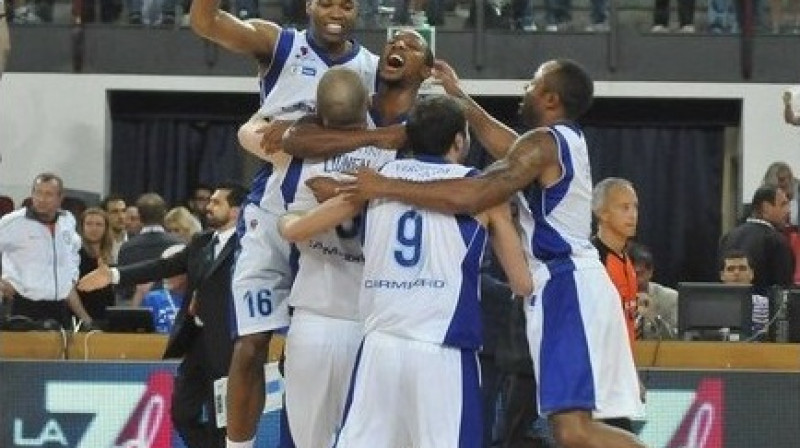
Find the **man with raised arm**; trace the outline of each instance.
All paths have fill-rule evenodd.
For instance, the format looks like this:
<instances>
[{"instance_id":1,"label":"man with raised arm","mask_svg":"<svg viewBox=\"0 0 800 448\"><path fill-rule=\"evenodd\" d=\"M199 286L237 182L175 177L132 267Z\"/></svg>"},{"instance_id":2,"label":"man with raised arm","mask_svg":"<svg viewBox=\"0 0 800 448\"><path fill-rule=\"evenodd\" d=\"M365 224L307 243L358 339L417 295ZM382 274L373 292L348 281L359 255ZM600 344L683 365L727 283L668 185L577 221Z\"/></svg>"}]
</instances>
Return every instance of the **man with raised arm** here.
<instances>
[{"instance_id":1,"label":"man with raised arm","mask_svg":"<svg viewBox=\"0 0 800 448\"><path fill-rule=\"evenodd\" d=\"M236 263L232 284L235 315L233 332L237 338L228 379L228 446L232 448L249 448L253 446L257 424L264 407L264 365L271 331L287 326L289 319L285 300L291 285L290 246L276 234L276 215L284 213L287 200L285 195L295 187L292 177L287 176L288 162L285 158L273 164L266 164L254 179L249 199L240 219L241 250ZM217 0L194 0L190 12L191 26L196 33L233 51L252 57L258 65L262 106L259 111L240 133L240 137L264 121L278 118L295 119L315 110L316 87L324 72L333 65L343 65L359 73L368 87L374 86L377 57L349 38L356 21L358 3L353 0L310 0L306 6L310 21L308 31L285 29L270 21L255 19L243 21L220 9Z\"/></svg>"},{"instance_id":2,"label":"man with raised arm","mask_svg":"<svg viewBox=\"0 0 800 448\"><path fill-rule=\"evenodd\" d=\"M520 220L528 250L534 261L531 271L536 289L526 306L528 336L538 382L538 404L543 415L547 415L559 445L565 447L643 447L634 436L600 422L596 419L640 415L641 407L635 369L622 315L619 311L617 294L590 241L592 183L587 146L582 132L575 122L590 106L593 94L593 82L581 66L570 60L552 60L541 65L525 89L521 110L527 122L536 128L514 140L506 156L477 177L420 182L381 177L373 171L360 170L351 192L360 200L384 197L444 212L473 214L501 203L519 192L522 199ZM511 141L512 131L498 127L498 142ZM487 116L473 103L470 122Z\"/></svg>"}]
</instances>

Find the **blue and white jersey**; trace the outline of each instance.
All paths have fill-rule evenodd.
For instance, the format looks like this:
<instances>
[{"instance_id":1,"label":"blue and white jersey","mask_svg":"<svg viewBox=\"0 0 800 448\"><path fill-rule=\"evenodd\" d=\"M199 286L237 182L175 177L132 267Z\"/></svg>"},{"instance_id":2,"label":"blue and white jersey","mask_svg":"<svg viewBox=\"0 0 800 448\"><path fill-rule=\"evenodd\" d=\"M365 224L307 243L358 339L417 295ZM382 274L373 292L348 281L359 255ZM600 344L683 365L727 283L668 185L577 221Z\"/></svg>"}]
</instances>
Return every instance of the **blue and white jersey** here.
<instances>
[{"instance_id":1,"label":"blue and white jersey","mask_svg":"<svg viewBox=\"0 0 800 448\"><path fill-rule=\"evenodd\" d=\"M415 207L395 201L375 200L370 203L366 216L365 229L365 265L359 302L366 332L380 332L414 340L477 350L481 343L482 335L479 296L479 270L487 237L486 229L475 217L463 215L447 215ZM473 169L460 165L449 163L442 159L421 156L416 159L404 159L387 164L381 172L385 176L417 181L465 177L474 173Z\"/></svg>"},{"instance_id":2,"label":"blue and white jersey","mask_svg":"<svg viewBox=\"0 0 800 448\"><path fill-rule=\"evenodd\" d=\"M259 113L269 119L293 120L316 111L316 88L324 73L333 66L341 66L349 68L360 74L370 92L375 91L378 57L354 41L350 53L336 60L330 59L305 31L288 28L281 31L271 65L260 81L261 103ZM253 185L252 190L263 192L258 202L262 209L278 214L284 213L297 185L297 179L287 177L288 166L276 165L270 169L269 175L260 176L261 181L266 180L266 186Z\"/></svg>"},{"instance_id":3,"label":"blue and white jersey","mask_svg":"<svg viewBox=\"0 0 800 448\"><path fill-rule=\"evenodd\" d=\"M351 320L359 320L358 299L363 269L364 258L361 243L361 216L350 222L338 225L335 229L316 235L309 240L296 245L299 252L298 271L290 294L289 305L297 309L302 309L326 316ZM309 210L318 204L309 188L304 185L307 179L318 176L341 177L341 173L354 171L362 165L378 170L396 158L396 151L385 150L369 146L324 160L293 161L289 171L298 168L298 187L292 203L288 206L289 210Z\"/></svg>"},{"instance_id":4,"label":"blue and white jersey","mask_svg":"<svg viewBox=\"0 0 800 448\"><path fill-rule=\"evenodd\" d=\"M562 172L561 178L553 184L545 187L534 184L520 194L520 221L528 257L533 273L543 263L550 265L560 261L568 261L574 258L592 258L599 261L599 255L590 240L592 213L591 209L592 191L592 183L587 145L581 130L572 124L557 124L548 128L557 145Z\"/></svg>"}]
</instances>

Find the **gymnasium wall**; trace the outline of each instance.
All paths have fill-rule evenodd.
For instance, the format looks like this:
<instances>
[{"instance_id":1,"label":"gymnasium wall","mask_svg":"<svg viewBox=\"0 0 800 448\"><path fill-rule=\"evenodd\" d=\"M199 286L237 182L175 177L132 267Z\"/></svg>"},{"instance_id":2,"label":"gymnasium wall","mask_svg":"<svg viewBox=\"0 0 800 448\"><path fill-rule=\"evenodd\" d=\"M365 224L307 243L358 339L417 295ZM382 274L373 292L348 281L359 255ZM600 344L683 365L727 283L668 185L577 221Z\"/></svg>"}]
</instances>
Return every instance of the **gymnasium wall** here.
<instances>
[{"instance_id":1,"label":"gymnasium wall","mask_svg":"<svg viewBox=\"0 0 800 448\"><path fill-rule=\"evenodd\" d=\"M67 187L103 194L107 192L110 157L110 114L107 99L108 92L115 90L256 93L257 82L251 77L154 76L29 73L6 73L0 84L0 191L19 200L27 196L33 176L44 170L51 170L63 175ZM791 86L782 84L645 82L597 81L597 97L642 98L707 98L742 99L742 121L738 139L742 152L743 194L746 201L758 185L765 169L772 161L781 160L800 168L800 128L787 125L783 122L781 93ZM464 80L467 89L472 95L519 96L526 80Z\"/></svg>"}]
</instances>

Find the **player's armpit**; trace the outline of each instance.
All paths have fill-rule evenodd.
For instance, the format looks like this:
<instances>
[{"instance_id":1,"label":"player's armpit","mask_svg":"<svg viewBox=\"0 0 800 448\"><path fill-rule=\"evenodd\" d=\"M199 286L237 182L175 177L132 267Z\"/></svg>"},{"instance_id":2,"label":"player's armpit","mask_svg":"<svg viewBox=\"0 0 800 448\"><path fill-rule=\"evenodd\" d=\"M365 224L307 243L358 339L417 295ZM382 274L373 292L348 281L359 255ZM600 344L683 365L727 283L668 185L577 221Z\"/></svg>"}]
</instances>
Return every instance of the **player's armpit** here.
<instances>
[{"instance_id":1,"label":"player's armpit","mask_svg":"<svg viewBox=\"0 0 800 448\"><path fill-rule=\"evenodd\" d=\"M305 212L293 212L283 215L278 221L278 230L282 237L291 242L305 241L318 234L331 229L340 223L356 216L362 208L348 201L345 195L340 195L328 200L314 208Z\"/></svg>"},{"instance_id":2,"label":"player's armpit","mask_svg":"<svg viewBox=\"0 0 800 448\"><path fill-rule=\"evenodd\" d=\"M527 297L532 293L533 287L532 278L524 252L521 239L512 217L508 203L504 203L490 209L486 212L492 247L497 258L506 274L509 286L515 295Z\"/></svg>"}]
</instances>

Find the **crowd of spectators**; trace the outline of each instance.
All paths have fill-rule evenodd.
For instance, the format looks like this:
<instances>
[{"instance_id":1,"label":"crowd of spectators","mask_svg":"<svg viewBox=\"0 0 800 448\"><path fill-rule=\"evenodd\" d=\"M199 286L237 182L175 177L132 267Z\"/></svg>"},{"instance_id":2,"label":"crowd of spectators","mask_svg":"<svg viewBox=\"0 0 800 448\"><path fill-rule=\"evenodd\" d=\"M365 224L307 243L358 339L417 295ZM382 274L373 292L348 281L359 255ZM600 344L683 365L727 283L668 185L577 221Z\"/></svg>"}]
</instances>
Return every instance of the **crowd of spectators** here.
<instances>
[{"instance_id":1,"label":"crowd of spectators","mask_svg":"<svg viewBox=\"0 0 800 448\"><path fill-rule=\"evenodd\" d=\"M16 207L12 198L4 196L0 199L0 251L3 261L0 284L1 297L0 322L13 316L22 317L38 322L55 321L61 326L88 329L102 328L106 318L106 308L116 305L140 305L148 302L147 296L167 290L179 293L186 279L172 278L164 282L144 283L131 288L108 286L88 292L70 288L70 283L102 266L126 265L170 255L178 248L186 245L197 234L205 229L200 218L208 206L211 189L201 185L185 203L169 209L167 203L159 194L152 192L142 194L132 203L115 194L109 195L98 204L87 204L84 200L64 195L61 179L56 174L44 173L34 179L32 194ZM31 247L19 244L23 234L43 243L41 257L30 260ZM24 264L26 272L56 273L52 283L41 277L32 278L21 269ZM47 231L58 244L55 256L47 256ZM51 285L61 279L67 281L64 285L56 284L56 291L40 290L37 285ZM29 267L31 263L43 265L38 271Z\"/></svg>"},{"instance_id":2,"label":"crowd of spectators","mask_svg":"<svg viewBox=\"0 0 800 448\"><path fill-rule=\"evenodd\" d=\"M621 22L629 21L638 15L637 21L646 22L646 29L654 33L674 32L693 33L698 30L713 33L739 33L745 20L745 14L752 14L755 32L774 33L800 33L800 0L757 0L749 4L740 0L675 0L653 0L649 5L634 2L618 4L617 11L636 13L619 15ZM570 0L489 0L484 3L485 22L487 27L512 29L527 32L543 31L548 32L582 31L587 32L609 32L611 24L608 0L587 0L581 3ZM360 26L367 28L380 28L391 25L445 26L447 16L453 16L456 26L475 27L475 2L464 0L368 0L361 5ZM191 0L72 0L70 16L75 23L117 23L138 26L188 26L188 12ZM222 2L222 8L242 19L266 17L288 25L301 25L307 22L304 2L299 0L282 0L274 2L253 0L228 0ZM4 5L10 22L20 24L33 24L54 22L56 0L10 0Z\"/></svg>"}]
</instances>

